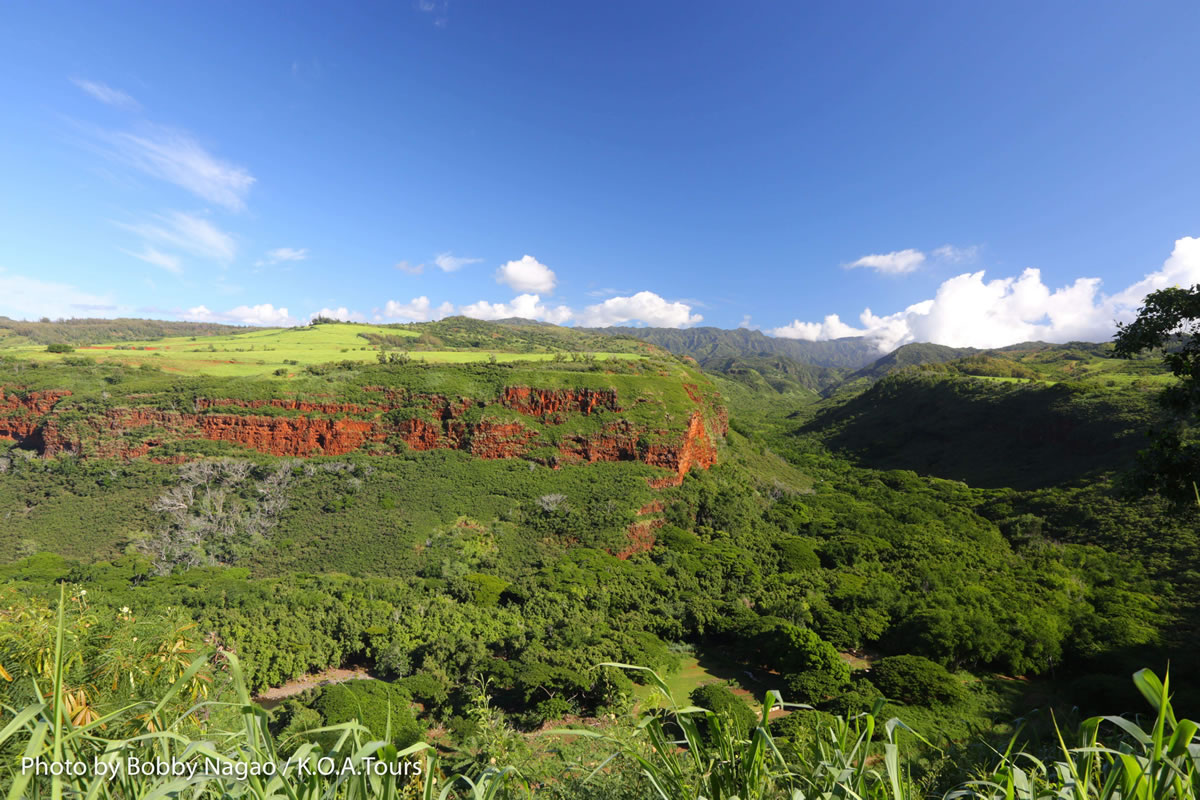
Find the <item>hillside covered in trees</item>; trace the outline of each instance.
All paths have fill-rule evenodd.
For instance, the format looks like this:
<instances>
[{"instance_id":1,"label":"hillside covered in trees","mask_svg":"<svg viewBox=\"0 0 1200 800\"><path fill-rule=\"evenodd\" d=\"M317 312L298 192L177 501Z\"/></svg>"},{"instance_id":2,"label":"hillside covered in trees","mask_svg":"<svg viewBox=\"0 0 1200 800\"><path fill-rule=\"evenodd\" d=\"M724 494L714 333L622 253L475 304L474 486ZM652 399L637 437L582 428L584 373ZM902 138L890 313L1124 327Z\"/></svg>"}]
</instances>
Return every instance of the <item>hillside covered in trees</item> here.
<instances>
[{"instance_id":1,"label":"hillside covered in trees","mask_svg":"<svg viewBox=\"0 0 1200 800\"><path fill-rule=\"evenodd\" d=\"M145 338L72 339L74 352L49 352L32 329L0 351L0 667L18 679L0 684L4 705L15 709L37 700L30 677L54 679L53 637L60 586L67 596L61 680L79 725L185 682L172 701L180 713L203 697L231 697L234 671L253 694L334 668L365 672L372 680L310 686L272 701L263 723L289 747L338 745L322 728L356 719L400 749L424 740L475 777L496 759L569 789L605 756L580 744L568 757L591 767L576 775L537 743L542 727L583 724L619 736L619 719L650 704L654 679L610 664L652 668L676 691L750 729L770 694L815 708L772 717L774 733L802 750L810 725L861 712L901 717L923 737L904 742L906 764L929 787L947 787L987 760L970 742L1002 745L1031 707L1118 713L1139 707L1130 673L1196 659L1196 517L1122 491L1122 476L1163 412L1154 397L1174 380L1155 359L1116 361L1109 345L1026 345L983 353L911 344L864 368L854 342L842 342L821 365L701 330L676 332L708 355L672 355L654 337L455 318L414 326L319 323L295 330L240 332L129 326ZM636 772L604 778L612 797L649 796ZM1021 730L1024 743L1049 733L1046 719ZM1190 687L1175 696L1182 714L1196 706Z\"/></svg>"}]
</instances>

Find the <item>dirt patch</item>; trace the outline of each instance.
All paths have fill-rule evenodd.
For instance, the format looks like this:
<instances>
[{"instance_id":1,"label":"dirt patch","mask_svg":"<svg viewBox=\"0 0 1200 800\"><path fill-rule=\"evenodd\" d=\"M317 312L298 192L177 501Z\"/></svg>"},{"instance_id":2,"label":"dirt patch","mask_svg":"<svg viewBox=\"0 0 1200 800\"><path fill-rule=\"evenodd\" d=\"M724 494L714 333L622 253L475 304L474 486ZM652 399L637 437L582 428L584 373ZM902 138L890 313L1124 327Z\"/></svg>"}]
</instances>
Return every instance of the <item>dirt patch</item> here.
<instances>
[{"instance_id":1,"label":"dirt patch","mask_svg":"<svg viewBox=\"0 0 1200 800\"><path fill-rule=\"evenodd\" d=\"M364 667L355 668L336 668L302 676L277 687L270 688L253 698L255 702L268 708L291 696L299 694L309 689L323 685L336 684L351 680L364 680L372 677Z\"/></svg>"}]
</instances>

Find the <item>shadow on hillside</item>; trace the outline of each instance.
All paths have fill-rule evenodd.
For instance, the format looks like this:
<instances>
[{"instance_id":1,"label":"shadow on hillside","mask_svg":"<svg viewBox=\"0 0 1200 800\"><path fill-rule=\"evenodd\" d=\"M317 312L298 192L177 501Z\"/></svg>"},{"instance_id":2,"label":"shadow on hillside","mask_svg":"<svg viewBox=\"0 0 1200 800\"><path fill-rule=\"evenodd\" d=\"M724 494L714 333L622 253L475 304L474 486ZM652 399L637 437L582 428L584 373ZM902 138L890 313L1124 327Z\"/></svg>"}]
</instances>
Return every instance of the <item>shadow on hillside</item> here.
<instances>
[{"instance_id":1,"label":"shadow on hillside","mask_svg":"<svg viewBox=\"0 0 1200 800\"><path fill-rule=\"evenodd\" d=\"M1129 466L1146 441L1144 433L1156 412L1152 393L1132 392L1080 393L1062 385L1050 386L917 376L888 378L845 404L823 412L799 430L821 436L828 446L873 469L908 469L921 474L962 481L975 487L1031 489L1073 483L1082 479Z\"/></svg>"}]
</instances>

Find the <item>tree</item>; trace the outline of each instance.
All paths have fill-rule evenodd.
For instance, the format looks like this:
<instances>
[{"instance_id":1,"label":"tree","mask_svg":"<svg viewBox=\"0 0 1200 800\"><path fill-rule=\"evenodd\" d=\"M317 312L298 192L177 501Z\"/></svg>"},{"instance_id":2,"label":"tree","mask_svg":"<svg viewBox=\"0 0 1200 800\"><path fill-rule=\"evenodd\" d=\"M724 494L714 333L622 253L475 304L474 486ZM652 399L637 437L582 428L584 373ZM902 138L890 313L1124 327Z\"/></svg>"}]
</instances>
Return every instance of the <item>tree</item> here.
<instances>
[{"instance_id":1,"label":"tree","mask_svg":"<svg viewBox=\"0 0 1200 800\"><path fill-rule=\"evenodd\" d=\"M912 655L900 655L882 658L872 667L871 680L887 697L911 704L926 706L942 705L953 706L964 700L964 691L958 680L941 665L920 656Z\"/></svg>"},{"instance_id":2,"label":"tree","mask_svg":"<svg viewBox=\"0 0 1200 800\"><path fill-rule=\"evenodd\" d=\"M1180 381L1160 394L1160 403L1169 415L1166 424L1151 431L1152 446L1138 455L1138 468L1130 478L1128 488L1135 493L1159 493L1179 508L1200 504L1197 483L1200 478L1200 326L1200 284L1188 289L1172 288L1149 293L1134 322L1118 325L1114 351L1119 357L1130 358L1146 350L1163 349L1162 361Z\"/></svg>"}]
</instances>

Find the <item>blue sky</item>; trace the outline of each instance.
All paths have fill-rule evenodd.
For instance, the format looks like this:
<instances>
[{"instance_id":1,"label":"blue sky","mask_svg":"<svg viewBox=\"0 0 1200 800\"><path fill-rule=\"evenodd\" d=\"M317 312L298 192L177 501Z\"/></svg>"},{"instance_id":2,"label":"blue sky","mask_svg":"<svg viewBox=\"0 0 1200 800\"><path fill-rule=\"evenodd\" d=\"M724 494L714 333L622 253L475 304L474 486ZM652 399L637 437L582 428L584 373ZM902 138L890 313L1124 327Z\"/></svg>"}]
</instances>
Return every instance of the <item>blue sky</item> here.
<instances>
[{"instance_id":1,"label":"blue sky","mask_svg":"<svg viewBox=\"0 0 1200 800\"><path fill-rule=\"evenodd\" d=\"M989 346L1027 339L1103 338L1152 288L1200 281L1200 106L1200 3L543 3L404 0L392 3L7 3L0 10L0 312L18 317L126 315L295 324L320 311L355 319L409 322L454 313L532 316L568 324L750 325L775 335L823 338L867 332L885 348L914 339Z\"/></svg>"}]
</instances>

